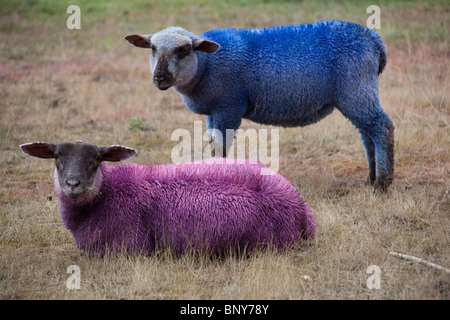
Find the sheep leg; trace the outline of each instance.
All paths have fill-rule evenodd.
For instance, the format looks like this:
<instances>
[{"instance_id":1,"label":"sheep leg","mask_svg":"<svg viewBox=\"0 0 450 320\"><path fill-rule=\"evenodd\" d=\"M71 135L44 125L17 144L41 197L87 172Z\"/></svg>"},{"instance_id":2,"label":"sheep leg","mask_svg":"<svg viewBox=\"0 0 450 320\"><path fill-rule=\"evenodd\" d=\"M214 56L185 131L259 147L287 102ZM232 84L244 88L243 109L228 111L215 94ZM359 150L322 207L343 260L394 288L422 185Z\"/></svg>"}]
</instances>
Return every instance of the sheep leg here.
<instances>
[{"instance_id":1,"label":"sheep leg","mask_svg":"<svg viewBox=\"0 0 450 320\"><path fill-rule=\"evenodd\" d=\"M213 147L211 150L211 156L214 157L226 157L227 153L226 143L225 145L223 142L226 138L219 128L217 130L214 126L213 116L211 115L207 115L206 118L207 131L210 138L209 142ZM216 150L221 150L217 153Z\"/></svg>"},{"instance_id":2,"label":"sheep leg","mask_svg":"<svg viewBox=\"0 0 450 320\"><path fill-rule=\"evenodd\" d=\"M223 158L221 157L226 157L228 150L226 144L215 142L214 137L210 137L210 141L209 139L210 144L214 146L211 150L211 157L216 157L216 149L218 150L222 150L221 153L217 153L217 157Z\"/></svg>"},{"instance_id":3,"label":"sheep leg","mask_svg":"<svg viewBox=\"0 0 450 320\"><path fill-rule=\"evenodd\" d=\"M361 133L361 138L365 151L366 157L368 162L369 170L369 174L365 182L367 184L374 185L376 178L376 171L375 150L375 146L372 140L369 136L366 135Z\"/></svg>"},{"instance_id":4,"label":"sheep leg","mask_svg":"<svg viewBox=\"0 0 450 320\"><path fill-rule=\"evenodd\" d=\"M227 157L227 155L233 143L234 133L233 131L233 135L231 136L226 134L226 129L212 129L212 135L210 139L210 143L212 143L213 147L211 151L211 156L214 157ZM234 132L236 129L228 128L227 129L232 129Z\"/></svg>"},{"instance_id":5,"label":"sheep leg","mask_svg":"<svg viewBox=\"0 0 450 320\"><path fill-rule=\"evenodd\" d=\"M208 115L207 114L206 119L207 132L211 139L212 135L212 131L214 127L213 124L213 119L212 115Z\"/></svg>"},{"instance_id":6,"label":"sheep leg","mask_svg":"<svg viewBox=\"0 0 450 320\"><path fill-rule=\"evenodd\" d=\"M393 181L394 165L394 127L392 122L388 116L384 113L377 99L369 101L361 105L354 97L343 103L338 104L338 108L359 130L365 150L369 166L369 176L366 182L374 184L374 193L381 191L386 191L388 187Z\"/></svg>"},{"instance_id":7,"label":"sheep leg","mask_svg":"<svg viewBox=\"0 0 450 320\"><path fill-rule=\"evenodd\" d=\"M241 116L240 114L235 112L230 112L222 111L218 112L211 116L207 116L206 123L207 121L207 129L210 136L210 141L214 143L214 147L212 151L212 157L226 157L233 143L233 139L236 131L239 127L241 123L242 116L244 112L243 111ZM231 135L229 130L233 130ZM217 152L217 150L221 150L223 152Z\"/></svg>"},{"instance_id":8,"label":"sheep leg","mask_svg":"<svg viewBox=\"0 0 450 320\"><path fill-rule=\"evenodd\" d=\"M209 140L210 144L215 146L214 142L213 131L214 128L213 123L213 119L212 115L208 115L207 114L206 119L207 132L210 138ZM215 157L216 153L216 149L214 146L211 150L211 156L214 157Z\"/></svg>"},{"instance_id":9,"label":"sheep leg","mask_svg":"<svg viewBox=\"0 0 450 320\"><path fill-rule=\"evenodd\" d=\"M389 185L393 182L394 168L394 126L391 120L386 116L385 120L383 124L381 132L373 138L375 146L376 175L376 180L374 186L374 192L382 191L386 191Z\"/></svg>"}]
</instances>

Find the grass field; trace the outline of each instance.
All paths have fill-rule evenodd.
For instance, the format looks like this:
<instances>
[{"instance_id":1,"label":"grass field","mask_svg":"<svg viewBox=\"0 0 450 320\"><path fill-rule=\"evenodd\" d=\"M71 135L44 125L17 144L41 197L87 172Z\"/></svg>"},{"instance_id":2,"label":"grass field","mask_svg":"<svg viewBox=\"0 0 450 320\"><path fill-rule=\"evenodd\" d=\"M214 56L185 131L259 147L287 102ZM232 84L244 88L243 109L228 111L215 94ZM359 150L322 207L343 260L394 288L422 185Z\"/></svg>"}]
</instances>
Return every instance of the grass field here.
<instances>
[{"instance_id":1,"label":"grass field","mask_svg":"<svg viewBox=\"0 0 450 320\"><path fill-rule=\"evenodd\" d=\"M319 2L255 0L223 1L202 0L144 1L14 1L0 0L0 299L450 299L450 275L421 264L400 260L388 254L392 251L412 255L450 269L450 206L449 183L450 136L449 85L450 56L449 41L450 7L447 1L383 1L365 4L361 1ZM133 161L141 163L167 163L175 143L169 139L176 128L193 129L193 121L205 119L188 111L175 91L159 91L152 84L146 51L133 48L124 41L126 34L151 33L171 25L179 25L198 33L217 27L259 27L334 19L366 23L368 4L378 4L381 9L381 34L388 48L388 64L379 81L381 104L395 124L395 181L386 195L374 196L370 187L363 184L368 171L363 148L357 130L337 111L317 124L302 128L280 129L280 172L294 184L315 213L318 225L317 238L281 253L258 252L249 257L218 258L190 254L177 258L164 251L150 257L134 256L108 256L103 259L87 257L77 249L73 239L59 219L59 204L52 181L54 163L29 157L20 152L19 144L34 141L65 142L80 139L97 145L122 144L140 151ZM68 4L78 4L81 9L81 30L66 29ZM81 273L81 290L69 290L66 285L68 265L78 265ZM366 285L369 265L377 265L382 271L380 289L369 289ZM241 128L268 128L244 120Z\"/></svg>"}]
</instances>

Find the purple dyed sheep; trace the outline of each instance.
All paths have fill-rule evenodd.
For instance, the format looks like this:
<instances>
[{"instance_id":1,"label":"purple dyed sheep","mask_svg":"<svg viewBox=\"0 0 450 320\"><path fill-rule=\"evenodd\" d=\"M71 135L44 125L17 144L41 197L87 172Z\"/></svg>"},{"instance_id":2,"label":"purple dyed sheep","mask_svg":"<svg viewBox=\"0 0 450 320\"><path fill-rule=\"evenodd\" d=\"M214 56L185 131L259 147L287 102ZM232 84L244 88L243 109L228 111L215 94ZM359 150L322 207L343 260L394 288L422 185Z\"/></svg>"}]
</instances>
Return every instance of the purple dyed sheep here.
<instances>
[{"instance_id":1,"label":"purple dyed sheep","mask_svg":"<svg viewBox=\"0 0 450 320\"><path fill-rule=\"evenodd\" d=\"M109 167L102 161L119 161L129 159L137 152L133 149L117 145L100 147L78 141L74 143L54 144L39 142L24 144L20 146L25 153L40 158L56 158L55 187L60 201L61 217L64 224L74 237L78 248L102 256L109 250L129 253L137 251L151 255L156 247L170 247L177 255L189 248L200 251L222 254L233 248L245 252L272 244L279 249L297 242L302 238L313 238L316 228L315 218L309 207L290 183L280 174L260 175L261 164L235 164L217 163L217 158L196 163L149 165L130 163Z\"/></svg>"}]
</instances>

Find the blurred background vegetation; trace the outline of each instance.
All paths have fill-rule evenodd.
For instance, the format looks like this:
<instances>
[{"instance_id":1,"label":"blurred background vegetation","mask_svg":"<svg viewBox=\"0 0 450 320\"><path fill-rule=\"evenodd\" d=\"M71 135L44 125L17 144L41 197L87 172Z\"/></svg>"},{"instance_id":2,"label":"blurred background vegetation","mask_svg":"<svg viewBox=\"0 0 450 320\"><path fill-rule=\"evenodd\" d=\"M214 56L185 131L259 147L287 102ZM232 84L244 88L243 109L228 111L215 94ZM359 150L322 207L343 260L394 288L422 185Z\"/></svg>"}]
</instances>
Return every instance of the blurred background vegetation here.
<instances>
[{"instance_id":1,"label":"blurred background vegetation","mask_svg":"<svg viewBox=\"0 0 450 320\"><path fill-rule=\"evenodd\" d=\"M52 43L56 43L84 48L96 47L102 50L110 50L123 46L123 36L129 33L150 33L172 25L187 27L194 32L200 33L214 28L229 27L264 27L274 25L294 24L333 19L350 21L365 24L370 14L366 14L366 8L373 3L381 7L381 27L378 31L388 44L392 43L399 47L405 47L424 42L434 47L448 37L450 13L449 2L445 0L419 1L398 0L394 1L359 1L355 0L343 1L249 0L174 0L164 1L156 0L114 1L93 0L0 0L0 32L4 38L11 32L23 36L18 38L8 46L3 45L1 49L2 59L12 56L18 58L24 55L22 51L27 50L27 54L33 53L35 58L47 58L42 55L52 48ZM81 9L81 32L72 32L66 28L66 19L70 16L65 11L70 4L77 4ZM433 19L425 24L423 14L433 14L437 12L443 14L443 18ZM44 39L37 44L33 39Z\"/></svg>"}]
</instances>

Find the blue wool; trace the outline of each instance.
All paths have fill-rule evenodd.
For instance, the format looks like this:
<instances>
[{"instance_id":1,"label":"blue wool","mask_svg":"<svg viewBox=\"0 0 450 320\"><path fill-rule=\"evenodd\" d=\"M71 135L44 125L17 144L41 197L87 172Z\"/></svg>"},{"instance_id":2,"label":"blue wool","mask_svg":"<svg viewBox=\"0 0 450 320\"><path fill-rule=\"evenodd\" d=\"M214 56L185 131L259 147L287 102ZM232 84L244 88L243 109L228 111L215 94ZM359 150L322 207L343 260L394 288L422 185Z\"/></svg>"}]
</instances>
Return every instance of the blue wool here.
<instances>
[{"instance_id":1,"label":"blue wool","mask_svg":"<svg viewBox=\"0 0 450 320\"><path fill-rule=\"evenodd\" d=\"M212 54L197 52L199 62L196 75L189 84L175 88L181 95L187 107L194 112L206 115L208 129L219 129L222 133L224 142L226 129L239 129L242 117L258 123L286 127L305 126L316 122L328 115L336 108L357 127L360 133L365 148L370 170L368 182L375 183L375 188L386 189L393 179L393 135L394 127L390 119L381 108L378 92L378 75L384 70L387 60L387 52L383 41L376 32L362 25L340 21L321 21L310 24L283 26L260 29L219 29L200 34L200 38L210 40L220 44L220 49Z\"/></svg>"}]
</instances>

